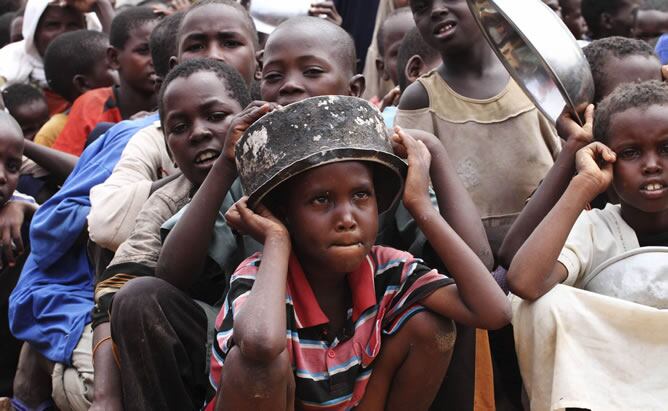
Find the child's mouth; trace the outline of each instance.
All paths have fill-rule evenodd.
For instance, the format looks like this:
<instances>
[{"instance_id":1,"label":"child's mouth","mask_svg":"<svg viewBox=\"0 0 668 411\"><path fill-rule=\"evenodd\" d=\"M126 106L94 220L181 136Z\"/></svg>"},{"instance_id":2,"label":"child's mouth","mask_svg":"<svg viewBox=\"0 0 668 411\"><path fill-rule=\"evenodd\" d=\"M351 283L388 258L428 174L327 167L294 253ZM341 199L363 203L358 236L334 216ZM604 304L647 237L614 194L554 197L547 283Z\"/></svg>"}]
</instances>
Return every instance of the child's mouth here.
<instances>
[{"instance_id":1,"label":"child's mouth","mask_svg":"<svg viewBox=\"0 0 668 411\"><path fill-rule=\"evenodd\" d=\"M220 153L220 152L213 150L205 150L197 155L195 158L194 163L199 166L208 165L208 163L212 163L215 159L219 157Z\"/></svg>"},{"instance_id":2,"label":"child's mouth","mask_svg":"<svg viewBox=\"0 0 668 411\"><path fill-rule=\"evenodd\" d=\"M651 198L658 198L663 196L666 191L666 187L665 184L657 182L651 182L653 183L648 183L644 185L640 188L641 193L646 197Z\"/></svg>"},{"instance_id":3,"label":"child's mouth","mask_svg":"<svg viewBox=\"0 0 668 411\"><path fill-rule=\"evenodd\" d=\"M438 38L445 38L450 36L453 34L456 24L453 22L444 22L437 25L434 30L434 35Z\"/></svg>"}]
</instances>

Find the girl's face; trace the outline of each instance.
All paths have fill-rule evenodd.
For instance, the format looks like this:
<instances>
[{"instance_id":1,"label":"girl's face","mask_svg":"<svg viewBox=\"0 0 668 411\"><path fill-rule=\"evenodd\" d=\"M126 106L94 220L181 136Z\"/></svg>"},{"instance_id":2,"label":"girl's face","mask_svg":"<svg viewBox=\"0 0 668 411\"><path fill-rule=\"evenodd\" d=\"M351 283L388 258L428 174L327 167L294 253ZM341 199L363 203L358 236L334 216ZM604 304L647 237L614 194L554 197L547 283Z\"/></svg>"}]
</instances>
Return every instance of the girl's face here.
<instances>
[{"instance_id":1,"label":"girl's face","mask_svg":"<svg viewBox=\"0 0 668 411\"><path fill-rule=\"evenodd\" d=\"M428 44L438 50L441 54L468 48L482 37L468 6L466 0L411 0L410 4L416 24L422 36Z\"/></svg>"}]
</instances>

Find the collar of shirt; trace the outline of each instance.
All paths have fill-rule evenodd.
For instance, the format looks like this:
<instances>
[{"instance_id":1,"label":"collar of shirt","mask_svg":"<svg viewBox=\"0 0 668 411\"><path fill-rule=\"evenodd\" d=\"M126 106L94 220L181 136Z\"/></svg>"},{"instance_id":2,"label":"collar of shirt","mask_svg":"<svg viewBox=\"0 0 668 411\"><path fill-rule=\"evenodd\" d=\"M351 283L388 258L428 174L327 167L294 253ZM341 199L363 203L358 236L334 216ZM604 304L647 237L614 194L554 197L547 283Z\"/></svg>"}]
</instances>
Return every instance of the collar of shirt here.
<instances>
[{"instance_id":1,"label":"collar of shirt","mask_svg":"<svg viewBox=\"0 0 668 411\"><path fill-rule=\"evenodd\" d=\"M293 304L297 328L307 328L327 324L329 320L320 307L313 291L300 264L295 255L291 253L288 269L288 292ZM363 312L376 304L374 281L375 265L368 254L358 269L346 275L352 293L353 307L352 319L354 323Z\"/></svg>"}]
</instances>

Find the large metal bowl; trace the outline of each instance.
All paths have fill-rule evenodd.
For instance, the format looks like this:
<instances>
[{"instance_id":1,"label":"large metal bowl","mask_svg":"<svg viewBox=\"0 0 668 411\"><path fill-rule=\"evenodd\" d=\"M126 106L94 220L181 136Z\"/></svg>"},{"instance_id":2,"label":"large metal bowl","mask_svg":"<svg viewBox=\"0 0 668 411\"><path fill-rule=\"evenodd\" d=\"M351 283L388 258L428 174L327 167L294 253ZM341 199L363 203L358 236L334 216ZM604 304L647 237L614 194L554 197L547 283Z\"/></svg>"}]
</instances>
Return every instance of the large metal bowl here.
<instances>
[{"instance_id":1,"label":"large metal bowl","mask_svg":"<svg viewBox=\"0 0 668 411\"><path fill-rule=\"evenodd\" d=\"M585 107L593 101L594 93L593 79L589 65L580 47L566 26L552 10L540 0L467 0L474 17L491 46L511 75L543 113L554 123L566 105L580 123L584 123L583 114Z\"/></svg>"}]
</instances>

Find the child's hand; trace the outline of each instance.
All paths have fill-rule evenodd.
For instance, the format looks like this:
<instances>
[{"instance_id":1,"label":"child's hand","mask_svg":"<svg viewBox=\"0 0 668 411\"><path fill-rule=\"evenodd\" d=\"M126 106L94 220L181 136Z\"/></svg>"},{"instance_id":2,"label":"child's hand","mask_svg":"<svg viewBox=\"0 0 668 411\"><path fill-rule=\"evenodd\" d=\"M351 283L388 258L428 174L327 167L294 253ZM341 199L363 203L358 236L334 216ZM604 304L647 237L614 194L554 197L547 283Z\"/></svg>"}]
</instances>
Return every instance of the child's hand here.
<instances>
[{"instance_id":1,"label":"child's hand","mask_svg":"<svg viewBox=\"0 0 668 411\"><path fill-rule=\"evenodd\" d=\"M7 264L12 268L15 264L16 258L24 252L23 240L21 234L21 228L26 216L25 208L25 204L19 201L10 201L0 208L0 246L2 250L3 257L0 261L0 269L4 268L3 263Z\"/></svg>"},{"instance_id":2,"label":"child's hand","mask_svg":"<svg viewBox=\"0 0 668 411\"><path fill-rule=\"evenodd\" d=\"M60 6L70 6L82 13L87 13L92 11L94 7L98 0L61 0L59 3Z\"/></svg>"},{"instance_id":3,"label":"child's hand","mask_svg":"<svg viewBox=\"0 0 668 411\"><path fill-rule=\"evenodd\" d=\"M259 101L254 101L232 119L230 126L228 130L224 145L222 158L235 164L235 146L246 130L257 120L269 112L280 106L275 103L270 103Z\"/></svg>"},{"instance_id":4,"label":"child's hand","mask_svg":"<svg viewBox=\"0 0 668 411\"><path fill-rule=\"evenodd\" d=\"M389 91L383 98L381 101L381 104L379 109L382 113L386 107L391 106L397 106L399 102L401 96L401 92L399 86L396 86Z\"/></svg>"},{"instance_id":5,"label":"child's hand","mask_svg":"<svg viewBox=\"0 0 668 411\"><path fill-rule=\"evenodd\" d=\"M567 144L575 144L575 149L580 149L593 141L593 131L594 109L594 105L590 104L586 109L584 113L585 123L582 127L574 120L572 115L566 107L557 120L556 125L558 135L567 141Z\"/></svg>"},{"instance_id":6,"label":"child's hand","mask_svg":"<svg viewBox=\"0 0 668 411\"><path fill-rule=\"evenodd\" d=\"M405 183L403 198L404 204L409 211L414 207L424 204L431 206L428 192L430 181L430 177L429 173L431 161L431 155L425 144L421 141L417 140L399 128L396 128L396 134L392 137L398 152L405 152L408 164L408 172Z\"/></svg>"},{"instance_id":7,"label":"child's hand","mask_svg":"<svg viewBox=\"0 0 668 411\"><path fill-rule=\"evenodd\" d=\"M289 241L289 235L287 229L284 224L277 219L264 205L260 204L257 208L257 213L250 209L247 203L249 197L244 197L238 201L226 212L225 217L230 226L242 234L249 235L257 241L264 244L267 239L271 237Z\"/></svg>"},{"instance_id":8,"label":"child's hand","mask_svg":"<svg viewBox=\"0 0 668 411\"><path fill-rule=\"evenodd\" d=\"M590 184L593 191L598 194L606 190L612 181L613 173L613 164L616 160L616 155L610 148L599 142L594 142L576 152L576 167L578 174L575 178L582 178Z\"/></svg>"},{"instance_id":9,"label":"child's hand","mask_svg":"<svg viewBox=\"0 0 668 411\"><path fill-rule=\"evenodd\" d=\"M312 3L307 15L324 18L340 26L342 23L342 18L338 12L333 1L329 0Z\"/></svg>"}]
</instances>

